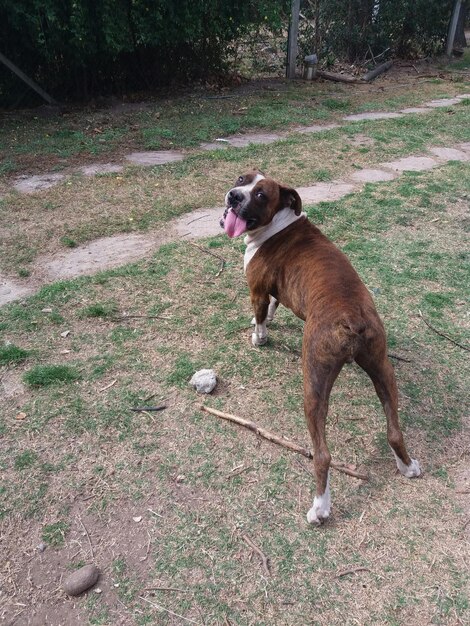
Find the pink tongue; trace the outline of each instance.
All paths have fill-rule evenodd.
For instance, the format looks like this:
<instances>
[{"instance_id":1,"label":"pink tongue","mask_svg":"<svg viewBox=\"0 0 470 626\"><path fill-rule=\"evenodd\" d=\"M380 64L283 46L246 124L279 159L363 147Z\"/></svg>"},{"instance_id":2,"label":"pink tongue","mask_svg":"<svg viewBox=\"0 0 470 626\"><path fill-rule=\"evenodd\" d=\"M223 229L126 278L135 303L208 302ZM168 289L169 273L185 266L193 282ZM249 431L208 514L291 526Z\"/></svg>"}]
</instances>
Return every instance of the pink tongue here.
<instances>
[{"instance_id":1,"label":"pink tongue","mask_svg":"<svg viewBox=\"0 0 470 626\"><path fill-rule=\"evenodd\" d=\"M224 225L224 229L227 234L230 238L237 237L243 233L247 230L247 225L246 221L237 216L232 209L230 209L225 219Z\"/></svg>"}]
</instances>

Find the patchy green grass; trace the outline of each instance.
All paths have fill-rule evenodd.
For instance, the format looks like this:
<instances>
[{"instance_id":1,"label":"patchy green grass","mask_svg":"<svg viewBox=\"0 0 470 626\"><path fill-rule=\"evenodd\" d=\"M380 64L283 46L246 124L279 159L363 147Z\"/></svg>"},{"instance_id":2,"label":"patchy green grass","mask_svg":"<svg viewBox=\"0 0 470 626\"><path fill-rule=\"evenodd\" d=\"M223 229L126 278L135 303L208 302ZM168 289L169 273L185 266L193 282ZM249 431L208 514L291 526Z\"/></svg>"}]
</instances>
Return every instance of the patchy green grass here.
<instances>
[{"instance_id":1,"label":"patchy green grass","mask_svg":"<svg viewBox=\"0 0 470 626\"><path fill-rule=\"evenodd\" d=\"M69 528L69 524L63 521L59 521L52 524L48 524L43 527L41 537L43 541L52 547L59 548L63 546L65 541L65 536Z\"/></svg>"},{"instance_id":2,"label":"patchy green grass","mask_svg":"<svg viewBox=\"0 0 470 626\"><path fill-rule=\"evenodd\" d=\"M6 365L21 362L27 359L29 355L28 351L13 344L6 344L0 347L0 365Z\"/></svg>"},{"instance_id":3,"label":"patchy green grass","mask_svg":"<svg viewBox=\"0 0 470 626\"><path fill-rule=\"evenodd\" d=\"M94 178L74 176L67 183L40 193L27 196L8 194L0 207L0 213L8 235L0 240L0 267L5 271L28 271L39 254L53 253L103 236L144 231L161 226L170 219L191 210L220 204L228 186L238 173L255 165L279 180L288 181L296 186L307 186L319 181L338 179L359 168L365 168L406 155L426 153L429 146L451 145L470 140L467 107L455 105L452 116L441 110L433 111L426 115L410 115L397 119L348 124L340 128L310 135L293 133L274 144L194 152L181 162L150 168L128 168L120 175ZM211 185L205 184L207 171L211 171ZM45 197L50 208L44 214Z\"/></svg>"},{"instance_id":4,"label":"patchy green grass","mask_svg":"<svg viewBox=\"0 0 470 626\"><path fill-rule=\"evenodd\" d=\"M386 439L384 414L368 377L355 365L345 367L331 395L327 437L334 457L370 474L367 483L332 471L333 517L323 528L310 528L304 519L313 494L313 477L307 461L199 410L200 402L247 418L302 445L311 446L303 416L301 358L303 323L280 306L264 349L251 348L250 306L243 270L243 241L218 236L202 243L227 261L221 274L219 261L184 241L162 246L147 260L92 276L51 284L32 297L0 309L0 339L27 352L27 360L4 360L4 373L20 381L35 371L40 381L5 399L0 416L1 515L7 551L29 542L9 565L6 593L20 603L25 599L53 614L73 610L76 623L174 624L179 623L295 626L309 620L321 626L418 623L451 626L469 621L465 494L458 490L470 443L463 401L470 373L466 352L427 326L419 313L436 329L466 346L470 341L466 318L469 280L467 216L469 164L453 162L432 171L407 174L390 183L371 184L340 201L305 207L311 219L348 255L372 293L386 327L400 391L400 413L410 451L423 464L424 475L412 482L396 474ZM294 137L274 145L195 156L186 162L151 171L130 170L119 183L115 177L73 182L62 201L85 211L92 191L104 206L109 194L140 193L132 206L133 223L146 219L146 227L181 212L192 200L178 198L168 207L170 187L196 193L209 164L214 178L203 188L207 203L214 204L239 168L259 159L270 173L296 185L309 183L312 176L333 177L346 168L463 140L467 107L461 106L451 116L439 110L427 116L360 124L306 139ZM102 570L101 594L91 593L70 605L56 592L62 574L90 559ZM187 383L200 367L213 367L219 382L213 395L202 399ZM271 560L269 576L246 536ZM373 139L367 159L356 147L365 137ZM57 549L38 555L33 549L40 539ZM166 410L135 413L132 408L162 405ZM24 575L26 564L42 586L36 588ZM18 612L17 604L5 604L7 620ZM58 201L52 190L46 194L54 207ZM117 310L126 312L128 319L114 316ZM26 418L14 419L20 409Z\"/></svg>"},{"instance_id":5,"label":"patchy green grass","mask_svg":"<svg viewBox=\"0 0 470 626\"><path fill-rule=\"evenodd\" d=\"M183 241L163 246L147 261L47 287L21 305L13 304L0 310L0 327L9 340L28 347L28 367L41 368L66 346L64 361L79 362L82 378L73 378L75 385L32 386L21 406L27 417L3 438L0 462L4 475L4 517L18 519L13 535L29 529L55 548L65 561L89 558L89 542L76 517L81 516L109 592L90 596L78 605L91 623L106 624L115 614L134 624L174 624L175 615L206 624L299 624L315 612L318 625L345 624L350 617L362 624L436 623L452 626L469 618L461 534L464 520L454 493L455 468L468 446L462 401L470 372L465 352L423 324L419 311L441 332L468 346L470 338L464 323L469 280L467 236L461 226L467 209L469 164L451 163L430 172L408 174L394 182L371 185L341 201L305 207L311 218L348 254L375 298L388 331L391 354L408 360L395 359L402 418L410 451L425 467L423 478L410 482L396 475L387 446L382 409L365 374L355 366L345 368L332 393L327 436L334 456L371 474L367 483L332 472L333 518L323 529L308 528L304 517L312 496L313 479L306 462L198 409L202 399L187 385L191 374L200 367L214 367L219 380L216 392L204 401L212 406L245 417L306 446L310 445L303 418L300 362L302 323L282 307L270 328L269 345L259 350L250 347L250 306L242 268L243 242L219 236L204 243L227 261L220 275L220 262ZM244 538L246 534L270 558L271 576L267 576ZM48 305L71 331L66 339L42 311ZM168 404L162 412L133 413L132 407ZM139 316L125 321L110 315L117 308ZM165 312L159 320L145 317ZM26 366L17 362L18 375Z\"/></svg>"},{"instance_id":6,"label":"patchy green grass","mask_svg":"<svg viewBox=\"0 0 470 626\"><path fill-rule=\"evenodd\" d=\"M66 365L36 365L36 366L24 373L23 379L27 384L33 387L46 387L60 383L69 383L78 380L81 376L79 372L73 367Z\"/></svg>"}]
</instances>

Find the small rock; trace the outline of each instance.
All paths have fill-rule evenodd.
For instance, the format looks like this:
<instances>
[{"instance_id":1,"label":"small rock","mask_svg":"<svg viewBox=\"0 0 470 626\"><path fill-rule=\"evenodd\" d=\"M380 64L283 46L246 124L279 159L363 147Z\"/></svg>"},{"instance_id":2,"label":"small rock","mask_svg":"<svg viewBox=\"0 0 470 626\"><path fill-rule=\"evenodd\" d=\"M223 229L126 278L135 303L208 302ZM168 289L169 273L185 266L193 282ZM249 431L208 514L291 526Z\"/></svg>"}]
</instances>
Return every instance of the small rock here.
<instances>
[{"instance_id":1,"label":"small rock","mask_svg":"<svg viewBox=\"0 0 470 626\"><path fill-rule=\"evenodd\" d=\"M24 420L26 417L27 416L26 413L22 412L18 412L16 416L16 420Z\"/></svg>"},{"instance_id":2,"label":"small rock","mask_svg":"<svg viewBox=\"0 0 470 626\"><path fill-rule=\"evenodd\" d=\"M96 583L99 577L100 573L99 569L95 565L91 564L82 567L68 576L62 584L62 588L68 595L77 596L91 587Z\"/></svg>"},{"instance_id":3,"label":"small rock","mask_svg":"<svg viewBox=\"0 0 470 626\"><path fill-rule=\"evenodd\" d=\"M133 517L133 521L137 523L141 522L142 518L142 516L135 516L137 517Z\"/></svg>"},{"instance_id":4,"label":"small rock","mask_svg":"<svg viewBox=\"0 0 470 626\"><path fill-rule=\"evenodd\" d=\"M198 393L203 393L208 394L212 392L216 385L217 381L216 375L213 369L203 369L196 372L192 377L189 383L194 387L195 387Z\"/></svg>"},{"instance_id":5,"label":"small rock","mask_svg":"<svg viewBox=\"0 0 470 626\"><path fill-rule=\"evenodd\" d=\"M41 542L37 547L38 552L42 553L43 552L46 550L47 546L47 544L43 542Z\"/></svg>"},{"instance_id":6,"label":"small rock","mask_svg":"<svg viewBox=\"0 0 470 626\"><path fill-rule=\"evenodd\" d=\"M52 313L52 308L43 308L41 311L44 313Z\"/></svg>"},{"instance_id":7,"label":"small rock","mask_svg":"<svg viewBox=\"0 0 470 626\"><path fill-rule=\"evenodd\" d=\"M65 338L69 335L71 331L69 330L67 330L61 333L60 334L61 337Z\"/></svg>"}]
</instances>

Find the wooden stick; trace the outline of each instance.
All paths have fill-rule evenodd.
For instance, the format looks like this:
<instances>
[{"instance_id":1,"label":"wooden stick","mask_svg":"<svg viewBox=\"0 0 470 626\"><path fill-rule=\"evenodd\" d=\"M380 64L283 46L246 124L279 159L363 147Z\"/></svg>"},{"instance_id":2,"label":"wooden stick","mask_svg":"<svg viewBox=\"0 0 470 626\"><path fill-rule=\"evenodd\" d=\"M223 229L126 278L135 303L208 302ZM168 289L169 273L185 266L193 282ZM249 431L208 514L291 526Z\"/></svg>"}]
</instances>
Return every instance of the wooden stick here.
<instances>
[{"instance_id":1,"label":"wooden stick","mask_svg":"<svg viewBox=\"0 0 470 626\"><path fill-rule=\"evenodd\" d=\"M393 63L393 61L388 61L384 63L380 65L379 65L372 70L365 74L362 78L363 81L369 82L375 78L382 73L386 71L392 67Z\"/></svg>"},{"instance_id":2,"label":"wooden stick","mask_svg":"<svg viewBox=\"0 0 470 626\"><path fill-rule=\"evenodd\" d=\"M421 311L419 309L418 311L419 315L425 324L434 332L438 335L446 339L455 345L467 351L470 351L470 347L459 343L447 335L438 330L431 325L424 317Z\"/></svg>"},{"instance_id":3,"label":"wooden stick","mask_svg":"<svg viewBox=\"0 0 470 626\"><path fill-rule=\"evenodd\" d=\"M359 567L355 567L347 569L341 570L336 576L336 578L339 578L349 574L355 573L363 571L370 571L369 567L357 566Z\"/></svg>"},{"instance_id":4,"label":"wooden stick","mask_svg":"<svg viewBox=\"0 0 470 626\"><path fill-rule=\"evenodd\" d=\"M146 602L156 608L169 614L173 616L194 624L200 624L194 620L174 612L166 608L161 605L151 601L141 596L138 598Z\"/></svg>"},{"instance_id":5,"label":"wooden stick","mask_svg":"<svg viewBox=\"0 0 470 626\"><path fill-rule=\"evenodd\" d=\"M253 432L269 441L302 455L307 458L313 459L313 453L309 450L295 443L289 441L259 426L255 423L246 419L211 408L201 404L200 409L211 414L221 418L235 423L245 427ZM331 461L331 467L338 471L353 477L366 481L368 480L368 476L351 469L344 464L340 462Z\"/></svg>"},{"instance_id":6,"label":"wooden stick","mask_svg":"<svg viewBox=\"0 0 470 626\"><path fill-rule=\"evenodd\" d=\"M336 82L353 83L361 83L362 81L357 79L351 75L346 75L329 72L321 70L317 70L317 76L322 78Z\"/></svg>"},{"instance_id":7,"label":"wooden stick","mask_svg":"<svg viewBox=\"0 0 470 626\"><path fill-rule=\"evenodd\" d=\"M291 442L259 426L255 423L246 419L211 408L201 404L201 410L209 413L221 418L241 425L271 442L284 447L300 454L308 458L312 459L313 455L311 451L297 444Z\"/></svg>"},{"instance_id":8,"label":"wooden stick","mask_svg":"<svg viewBox=\"0 0 470 626\"><path fill-rule=\"evenodd\" d=\"M88 540L89 545L91 554L91 559L94 559L94 552L90 536L87 529L86 528L80 516L78 519L85 533Z\"/></svg>"},{"instance_id":9,"label":"wooden stick","mask_svg":"<svg viewBox=\"0 0 470 626\"><path fill-rule=\"evenodd\" d=\"M226 262L224 258L202 247L195 243L190 241L189 243L201 251L214 257L215 258L219 259L221 261L221 265L219 270L216 275L217 278L222 272L225 266Z\"/></svg>"},{"instance_id":10,"label":"wooden stick","mask_svg":"<svg viewBox=\"0 0 470 626\"><path fill-rule=\"evenodd\" d=\"M135 407L131 408L131 411L138 412L142 412L159 411L163 410L167 408L166 405L161 405L159 406L153 406Z\"/></svg>"},{"instance_id":11,"label":"wooden stick","mask_svg":"<svg viewBox=\"0 0 470 626\"><path fill-rule=\"evenodd\" d=\"M263 568L267 576L270 576L271 574L269 567L269 559L255 543L244 533L241 538L249 545L252 550L256 552L261 559Z\"/></svg>"}]
</instances>

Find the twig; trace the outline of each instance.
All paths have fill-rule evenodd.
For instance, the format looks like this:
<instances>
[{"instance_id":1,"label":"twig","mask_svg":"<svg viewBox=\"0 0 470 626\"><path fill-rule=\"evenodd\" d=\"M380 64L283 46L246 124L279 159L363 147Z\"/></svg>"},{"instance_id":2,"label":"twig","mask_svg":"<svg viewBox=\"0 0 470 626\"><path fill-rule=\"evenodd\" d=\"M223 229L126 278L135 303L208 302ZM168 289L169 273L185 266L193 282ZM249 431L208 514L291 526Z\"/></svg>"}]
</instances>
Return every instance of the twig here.
<instances>
[{"instance_id":1,"label":"twig","mask_svg":"<svg viewBox=\"0 0 470 626\"><path fill-rule=\"evenodd\" d=\"M147 587L142 590L145 591L168 591L173 592L188 593L188 590L178 588L170 587L159 586L157 587Z\"/></svg>"},{"instance_id":2,"label":"twig","mask_svg":"<svg viewBox=\"0 0 470 626\"><path fill-rule=\"evenodd\" d=\"M101 392L102 392L110 388L116 384L117 380L117 378L110 383L99 390Z\"/></svg>"},{"instance_id":3,"label":"twig","mask_svg":"<svg viewBox=\"0 0 470 626\"><path fill-rule=\"evenodd\" d=\"M148 534L148 538L149 538L148 542L145 556L140 558L140 562L146 561L148 557L150 551L151 539L149 532Z\"/></svg>"},{"instance_id":4,"label":"twig","mask_svg":"<svg viewBox=\"0 0 470 626\"><path fill-rule=\"evenodd\" d=\"M271 574L269 567L269 559L262 551L246 534L242 534L242 539L249 545L252 550L256 552L261 559L263 568L267 576L270 576Z\"/></svg>"},{"instance_id":5,"label":"twig","mask_svg":"<svg viewBox=\"0 0 470 626\"><path fill-rule=\"evenodd\" d=\"M232 472L226 476L227 481L228 480L238 476L243 473L252 469L253 469L253 466L248 466L246 467L237 468L234 470L232 470Z\"/></svg>"},{"instance_id":6,"label":"twig","mask_svg":"<svg viewBox=\"0 0 470 626\"><path fill-rule=\"evenodd\" d=\"M340 578L349 574L351 574L363 571L370 571L370 568L361 566L357 566L359 567L355 567L347 569L342 570L334 577L336 578Z\"/></svg>"},{"instance_id":7,"label":"twig","mask_svg":"<svg viewBox=\"0 0 470 626\"><path fill-rule=\"evenodd\" d=\"M181 615L174 612L168 609L141 596L138 598L148 603L158 609L168 613L169 614L189 622L195 624L200 624L194 620Z\"/></svg>"},{"instance_id":8,"label":"twig","mask_svg":"<svg viewBox=\"0 0 470 626\"><path fill-rule=\"evenodd\" d=\"M91 554L91 558L94 559L94 552L90 536L80 516L78 519L87 537L90 549Z\"/></svg>"},{"instance_id":9,"label":"twig","mask_svg":"<svg viewBox=\"0 0 470 626\"><path fill-rule=\"evenodd\" d=\"M215 258L219 259L221 261L221 265L219 270L215 276L218 277L222 272L225 266L226 262L224 258L204 248L193 242L189 242L190 244L191 245L195 247L201 251L214 257Z\"/></svg>"},{"instance_id":10,"label":"twig","mask_svg":"<svg viewBox=\"0 0 470 626\"><path fill-rule=\"evenodd\" d=\"M127 315L119 317L115 317L111 318L111 321L116 322L124 321L130 319L152 319L171 320L172 318L164 316L156 315L141 315L135 314L137 315Z\"/></svg>"},{"instance_id":11,"label":"twig","mask_svg":"<svg viewBox=\"0 0 470 626\"><path fill-rule=\"evenodd\" d=\"M149 508L147 510L153 514L154 515L158 517L163 518L163 515L160 514Z\"/></svg>"},{"instance_id":12,"label":"twig","mask_svg":"<svg viewBox=\"0 0 470 626\"><path fill-rule=\"evenodd\" d=\"M199 407L204 411L221 418L235 423L245 427L258 435L271 442L300 454L309 459L313 459L313 453L309 450L295 443L289 441L259 426L253 422L237 416L230 414L202 405ZM340 462L331 461L331 467L350 476L363 480L368 480L368 476L351 469L344 464Z\"/></svg>"},{"instance_id":13,"label":"twig","mask_svg":"<svg viewBox=\"0 0 470 626\"><path fill-rule=\"evenodd\" d=\"M418 311L419 315L425 324L434 332L438 335L446 339L455 345L467 351L470 351L470 347L459 343L447 335L438 330L429 323L423 315L421 311L419 309Z\"/></svg>"},{"instance_id":14,"label":"twig","mask_svg":"<svg viewBox=\"0 0 470 626\"><path fill-rule=\"evenodd\" d=\"M131 411L138 412L143 412L160 411L165 409L168 407L165 405L161 405L159 406L153 406L135 407L131 408Z\"/></svg>"},{"instance_id":15,"label":"twig","mask_svg":"<svg viewBox=\"0 0 470 626\"><path fill-rule=\"evenodd\" d=\"M393 358L400 361L407 362L413 362L409 359L407 359L391 353L388 353L388 357Z\"/></svg>"}]
</instances>

